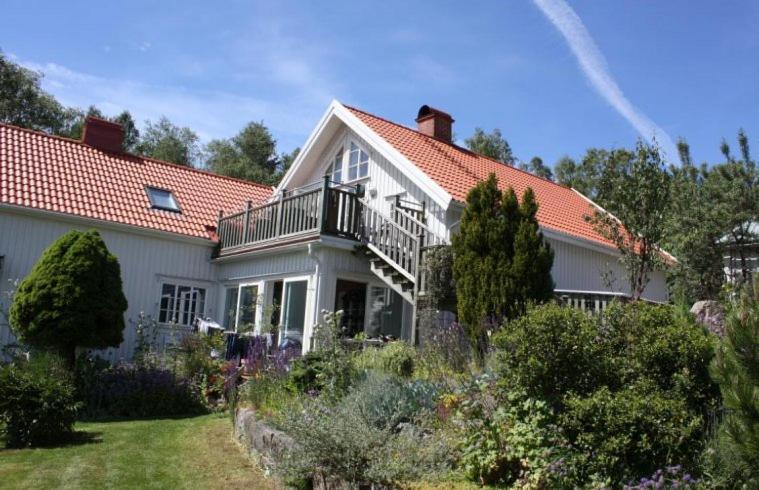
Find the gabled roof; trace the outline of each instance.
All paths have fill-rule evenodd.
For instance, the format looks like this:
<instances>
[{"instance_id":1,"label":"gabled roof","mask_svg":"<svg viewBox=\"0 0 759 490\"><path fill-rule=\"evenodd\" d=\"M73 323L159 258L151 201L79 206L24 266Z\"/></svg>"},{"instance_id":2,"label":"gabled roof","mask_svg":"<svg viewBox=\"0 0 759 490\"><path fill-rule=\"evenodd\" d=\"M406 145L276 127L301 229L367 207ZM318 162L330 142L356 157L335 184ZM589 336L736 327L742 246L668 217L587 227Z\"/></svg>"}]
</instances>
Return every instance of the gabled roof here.
<instances>
[{"instance_id":1,"label":"gabled roof","mask_svg":"<svg viewBox=\"0 0 759 490\"><path fill-rule=\"evenodd\" d=\"M214 237L207 228L215 225L219 210L231 211L242 208L247 200L262 202L270 196L272 190L270 186L230 178L153 159L122 153L106 152L78 141L6 125L0 123L0 203L62 213L206 239ZM182 213L152 209L146 190L147 186L170 190L178 202Z\"/></svg>"},{"instance_id":2,"label":"gabled roof","mask_svg":"<svg viewBox=\"0 0 759 490\"><path fill-rule=\"evenodd\" d=\"M487 179L490 173L495 174L502 189L512 187L520 199L527 186L533 189L539 208L537 217L542 227L577 238L589 240L607 247L615 247L612 243L595 231L585 218L597 209L591 201L572 189L475 153L451 143L425 135L417 131L353 107L345 106L358 119L420 169L430 178L448 192L455 201L464 202L470 189L480 181Z\"/></svg>"}]
</instances>

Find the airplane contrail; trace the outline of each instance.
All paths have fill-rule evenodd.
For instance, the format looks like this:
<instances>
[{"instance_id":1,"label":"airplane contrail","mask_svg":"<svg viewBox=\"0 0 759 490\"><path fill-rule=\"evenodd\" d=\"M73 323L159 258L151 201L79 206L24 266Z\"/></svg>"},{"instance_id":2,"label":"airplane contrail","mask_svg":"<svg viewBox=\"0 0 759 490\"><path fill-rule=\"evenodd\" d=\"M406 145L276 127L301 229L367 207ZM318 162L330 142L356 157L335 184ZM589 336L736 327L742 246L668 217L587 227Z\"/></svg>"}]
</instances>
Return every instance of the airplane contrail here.
<instances>
[{"instance_id":1,"label":"airplane contrail","mask_svg":"<svg viewBox=\"0 0 759 490\"><path fill-rule=\"evenodd\" d=\"M579 16L564 0L532 0L536 5L563 36L574 54L584 74L601 96L629 122L641 136L651 143L655 140L665 157L674 162L678 155L676 147L669 135L660 127L634 106L624 94L610 72L606 60Z\"/></svg>"}]
</instances>

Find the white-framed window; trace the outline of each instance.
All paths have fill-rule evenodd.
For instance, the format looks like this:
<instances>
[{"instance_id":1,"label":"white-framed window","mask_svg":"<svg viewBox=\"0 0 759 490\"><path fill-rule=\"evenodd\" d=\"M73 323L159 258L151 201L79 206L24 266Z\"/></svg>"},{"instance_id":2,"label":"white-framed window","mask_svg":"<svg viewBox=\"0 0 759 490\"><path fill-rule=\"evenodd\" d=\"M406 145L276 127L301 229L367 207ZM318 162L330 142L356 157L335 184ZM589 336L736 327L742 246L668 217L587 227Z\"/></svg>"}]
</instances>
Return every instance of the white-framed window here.
<instances>
[{"instance_id":1,"label":"white-framed window","mask_svg":"<svg viewBox=\"0 0 759 490\"><path fill-rule=\"evenodd\" d=\"M283 285L283 289L282 304L280 310L280 319L279 342L280 344L287 340L302 343L305 326L306 315L308 300L308 286L309 282L307 276L284 278Z\"/></svg>"},{"instance_id":2,"label":"white-framed window","mask_svg":"<svg viewBox=\"0 0 759 490\"><path fill-rule=\"evenodd\" d=\"M182 326L191 326L196 317L203 317L205 312L206 293L206 289L187 285L183 285L171 283L163 283L162 286L159 308L159 323L175 323Z\"/></svg>"},{"instance_id":3,"label":"white-framed window","mask_svg":"<svg viewBox=\"0 0 759 490\"><path fill-rule=\"evenodd\" d=\"M225 287L224 329L239 331L237 330L253 331L258 320L257 315L259 302L259 297L262 288L260 283L250 283Z\"/></svg>"},{"instance_id":4,"label":"white-framed window","mask_svg":"<svg viewBox=\"0 0 759 490\"><path fill-rule=\"evenodd\" d=\"M332 181L340 183L348 183L368 177L369 163L369 155L356 141L345 141L345 144L340 145L334 156L327 165L325 173L331 176Z\"/></svg>"},{"instance_id":5,"label":"white-framed window","mask_svg":"<svg viewBox=\"0 0 759 490\"><path fill-rule=\"evenodd\" d=\"M355 142L350 142L350 149L348 161L348 181L354 181L366 177L368 174L369 157L367 153L358 146Z\"/></svg>"},{"instance_id":6,"label":"white-framed window","mask_svg":"<svg viewBox=\"0 0 759 490\"><path fill-rule=\"evenodd\" d=\"M173 193L169 190L150 186L146 186L146 192L149 198L152 208L162 210L181 213L181 210Z\"/></svg>"},{"instance_id":7,"label":"white-framed window","mask_svg":"<svg viewBox=\"0 0 759 490\"><path fill-rule=\"evenodd\" d=\"M328 169L328 173L331 174L331 179L333 182L342 183L342 166L343 154L344 150L341 146L340 148L336 153Z\"/></svg>"}]
</instances>

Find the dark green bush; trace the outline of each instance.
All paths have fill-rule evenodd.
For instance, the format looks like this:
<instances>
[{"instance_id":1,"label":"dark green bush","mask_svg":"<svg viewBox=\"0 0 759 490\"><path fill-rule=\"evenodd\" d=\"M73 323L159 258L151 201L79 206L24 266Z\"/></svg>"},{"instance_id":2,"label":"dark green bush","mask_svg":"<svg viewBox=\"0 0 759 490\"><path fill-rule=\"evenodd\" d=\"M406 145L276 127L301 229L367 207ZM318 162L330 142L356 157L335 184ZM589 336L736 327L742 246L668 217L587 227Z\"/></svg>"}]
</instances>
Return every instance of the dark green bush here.
<instances>
[{"instance_id":1,"label":"dark green bush","mask_svg":"<svg viewBox=\"0 0 759 490\"><path fill-rule=\"evenodd\" d=\"M0 368L0 421L7 447L19 447L45 445L66 442L73 433L73 427L78 408L75 398L73 383L70 374L63 369L60 360L50 355L41 354L32 357L31 361L17 360Z\"/></svg>"},{"instance_id":2,"label":"dark green bush","mask_svg":"<svg viewBox=\"0 0 759 490\"><path fill-rule=\"evenodd\" d=\"M616 483L623 484L654 472L661 467L683 463L694 464L702 447L705 421L699 413L690 410L684 397L661 389L650 382L642 381L616 391L603 387L590 395L579 395L571 394L565 399L566 409L560 416L560 424L579 453L574 464L585 477L596 475L611 476Z\"/></svg>"},{"instance_id":3,"label":"dark green bush","mask_svg":"<svg viewBox=\"0 0 759 490\"><path fill-rule=\"evenodd\" d=\"M636 302L628 304L613 304L600 316L592 317L584 313L555 305L547 305L530 309L526 315L505 325L494 340L498 348L496 367L502 377L501 386L505 392L520 391L549 403L560 426L574 450L569 471L578 476L577 484L608 481L620 486L669 465L680 464L694 469L706 435L709 415L716 406L717 392L707 373L713 347L709 334L688 315L668 306Z\"/></svg>"},{"instance_id":4,"label":"dark green bush","mask_svg":"<svg viewBox=\"0 0 759 490\"><path fill-rule=\"evenodd\" d=\"M289 377L289 385L292 390L297 392L306 393L312 391L321 391L324 387L324 372L326 368L326 360L324 355L317 351L310 351L303 356L292 361Z\"/></svg>"},{"instance_id":5,"label":"dark green bush","mask_svg":"<svg viewBox=\"0 0 759 490\"><path fill-rule=\"evenodd\" d=\"M608 382L610 366L601 333L593 319L583 312L553 304L531 308L526 315L506 324L493 338L493 344L500 350L497 354L497 366L504 382L527 392L528 396L544 400L555 408L560 408L563 397L569 392L580 393L591 393L595 388Z\"/></svg>"},{"instance_id":6,"label":"dark green bush","mask_svg":"<svg viewBox=\"0 0 759 490\"><path fill-rule=\"evenodd\" d=\"M98 232L94 230L83 232L72 230L62 236L46 249L30 273L20 284L14 296L10 311L10 323L19 339L29 346L58 353L73 368L76 347L103 348L119 345L123 339L124 320L123 314L127 307L127 301L122 291L121 271L117 258L109 252Z\"/></svg>"}]
</instances>

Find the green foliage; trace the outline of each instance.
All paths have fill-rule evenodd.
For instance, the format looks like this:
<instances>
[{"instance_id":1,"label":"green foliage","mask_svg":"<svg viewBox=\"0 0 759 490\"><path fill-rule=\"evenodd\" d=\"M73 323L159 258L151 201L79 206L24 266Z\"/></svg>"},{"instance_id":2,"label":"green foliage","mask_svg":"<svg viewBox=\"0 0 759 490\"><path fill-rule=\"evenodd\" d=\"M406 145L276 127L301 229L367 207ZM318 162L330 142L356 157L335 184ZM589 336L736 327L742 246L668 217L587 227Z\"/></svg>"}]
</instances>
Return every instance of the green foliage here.
<instances>
[{"instance_id":1,"label":"green foliage","mask_svg":"<svg viewBox=\"0 0 759 490\"><path fill-rule=\"evenodd\" d=\"M500 130L496 128L490 134L486 133L480 128L475 128L474 134L465 140L466 146L472 151L479 154L496 160L509 165L514 165L515 161L512 151L508 143L503 137Z\"/></svg>"},{"instance_id":2,"label":"green foliage","mask_svg":"<svg viewBox=\"0 0 759 490\"><path fill-rule=\"evenodd\" d=\"M67 112L53 97L41 88L41 74L23 67L7 58L4 54L0 51L0 122L40 131L55 133L63 131L67 123Z\"/></svg>"},{"instance_id":3,"label":"green foliage","mask_svg":"<svg viewBox=\"0 0 759 490\"><path fill-rule=\"evenodd\" d=\"M157 122L146 121L146 125L141 139L136 149L139 154L168 162L191 167L198 163L200 156L199 138L196 133L189 128L176 126L163 115Z\"/></svg>"},{"instance_id":4,"label":"green foliage","mask_svg":"<svg viewBox=\"0 0 759 490\"><path fill-rule=\"evenodd\" d=\"M523 312L528 302L540 302L550 300L553 292L553 284L550 274L553 258L553 252L539 231L536 219L537 206L531 189L526 190L520 206L512 188L504 194L499 188L495 175L491 174L487 180L479 183L469 193L461 221L460 230L453 238L454 263L453 268L459 317L473 341L480 343L485 337L486 323L495 324L506 318L514 318Z\"/></svg>"},{"instance_id":5,"label":"green foliage","mask_svg":"<svg viewBox=\"0 0 759 490\"><path fill-rule=\"evenodd\" d=\"M30 361L19 359L12 363L0 367L0 427L8 447L20 447L52 444L65 442L73 435L73 426L79 405L75 400L73 383L70 375L55 356L45 354L35 354Z\"/></svg>"},{"instance_id":6,"label":"green foliage","mask_svg":"<svg viewBox=\"0 0 759 490\"><path fill-rule=\"evenodd\" d=\"M293 391L303 393L307 393L313 391L320 391L325 388L326 368L326 362L325 357L322 353L315 351L310 351L303 356L295 359L291 363L289 378L290 386Z\"/></svg>"},{"instance_id":7,"label":"green foliage","mask_svg":"<svg viewBox=\"0 0 759 490\"><path fill-rule=\"evenodd\" d=\"M707 421L716 404L717 393L708 376L708 366L713 354L712 340L707 332L690 316L673 307L634 302L630 304L613 303L600 316L592 317L581 312L551 304L529 309L526 315L509 323L495 336L494 343L500 349L496 356L496 368L501 376L500 387L507 393L524 392L527 396L545 401L552 408L558 424L574 450L567 461L568 471L578 484L593 481L607 481L620 485L674 463L695 466L707 429Z\"/></svg>"},{"instance_id":8,"label":"green foliage","mask_svg":"<svg viewBox=\"0 0 759 490\"><path fill-rule=\"evenodd\" d=\"M127 307L127 302L122 290L120 267L117 258L110 253L98 232L94 230L83 232L72 230L62 236L46 249L30 273L21 283L14 297L10 312L11 324L20 340L35 348L52 350L61 354L73 366L75 347L104 348L119 345L123 339L124 320L123 314Z\"/></svg>"},{"instance_id":9,"label":"green foliage","mask_svg":"<svg viewBox=\"0 0 759 490\"><path fill-rule=\"evenodd\" d=\"M569 394L565 400L566 408L560 418L560 423L578 452L572 463L585 478L595 475L611 476L616 483L621 484L652 473L662 465L683 462L694 463L702 447L701 443L704 433L704 419L696 412L690 410L684 397L662 390L650 381L641 381L615 391L603 386L590 395Z\"/></svg>"},{"instance_id":10,"label":"green foliage","mask_svg":"<svg viewBox=\"0 0 759 490\"><path fill-rule=\"evenodd\" d=\"M433 310L446 310L455 308L456 301L455 292L455 283L453 277L453 248L449 245L443 245L429 248L426 253L424 261L425 279L425 300Z\"/></svg>"},{"instance_id":11,"label":"green foliage","mask_svg":"<svg viewBox=\"0 0 759 490\"><path fill-rule=\"evenodd\" d=\"M354 368L361 371L370 370L376 370L404 378L409 378L414 374L415 362L417 355L416 349L405 342L401 341L395 341L378 348L369 347L364 349L352 358L352 364Z\"/></svg>"},{"instance_id":12,"label":"green foliage","mask_svg":"<svg viewBox=\"0 0 759 490\"><path fill-rule=\"evenodd\" d=\"M276 184L297 155L297 149L291 154L283 154L278 156L276 152L276 141L266 126L261 122L251 122L246 126L233 138L226 140L213 140L207 145L208 165L211 171L218 174L261 183Z\"/></svg>"},{"instance_id":13,"label":"green foliage","mask_svg":"<svg viewBox=\"0 0 759 490\"><path fill-rule=\"evenodd\" d=\"M519 167L521 169L548 180L553 180L553 173L550 167L546 166L541 158L535 155L529 162L520 162Z\"/></svg>"},{"instance_id":14,"label":"green foliage","mask_svg":"<svg viewBox=\"0 0 759 490\"><path fill-rule=\"evenodd\" d=\"M608 381L610 368L606 349L600 338L598 327L594 319L581 311L552 304L529 309L527 314L505 325L503 329L494 335L493 344L500 350L496 353L498 369L504 380L512 388L524 389L528 396L547 401L553 408L560 409L563 398L567 393L587 394Z\"/></svg>"},{"instance_id":15,"label":"green foliage","mask_svg":"<svg viewBox=\"0 0 759 490\"><path fill-rule=\"evenodd\" d=\"M449 469L449 447L435 433L425 434L417 423L433 406L434 389L416 382L402 382L387 376L370 375L347 396L335 404L327 403L320 398L309 402L301 412L289 413L284 424L285 431L296 440L296 447L287 456L284 462L285 473L292 479L307 479L317 473L343 479L354 484L371 482L390 484L426 479Z\"/></svg>"},{"instance_id":16,"label":"green foliage","mask_svg":"<svg viewBox=\"0 0 759 490\"><path fill-rule=\"evenodd\" d=\"M322 322L315 326L313 337L314 345L314 357L321 357L319 369L316 375L317 390L324 391L327 396L336 398L342 396L347 390L351 382L350 357L342 338L341 322L342 316L342 311L333 312L323 311Z\"/></svg>"},{"instance_id":17,"label":"green foliage","mask_svg":"<svg viewBox=\"0 0 759 490\"><path fill-rule=\"evenodd\" d=\"M627 150L619 149L610 151L594 148L589 148L579 163L568 156L561 157L554 165L557 183L574 188L591 199L597 199L599 181L604 168L609 165L615 165L617 161L623 161L629 159L630 154Z\"/></svg>"},{"instance_id":18,"label":"green foliage","mask_svg":"<svg viewBox=\"0 0 759 490\"><path fill-rule=\"evenodd\" d=\"M556 427L551 423L552 415L546 403L530 398L519 392L509 392L506 397L499 398L493 377L483 375L464 387L450 403L455 404L454 422L459 434L459 448L461 455L458 463L469 480L485 485L512 486L516 488L555 488L563 486L560 466L564 443Z\"/></svg>"},{"instance_id":19,"label":"green foliage","mask_svg":"<svg viewBox=\"0 0 759 490\"><path fill-rule=\"evenodd\" d=\"M621 255L620 260L626 271L631 296L634 300L641 298L653 271L665 268L659 248L665 234L665 218L670 196L670 177L663 164L658 148L639 141L635 153L628 158L614 160L603 169L598 185L598 200L605 210L597 210L587 218L597 232L615 244Z\"/></svg>"},{"instance_id":20,"label":"green foliage","mask_svg":"<svg viewBox=\"0 0 759 490\"><path fill-rule=\"evenodd\" d=\"M759 395L759 315L759 298L755 283L753 291L745 291L740 300L729 312L726 319L726 333L717 350L717 354L711 366L711 371L721 390L725 412L718 436L718 458L725 460L732 460L730 466L733 470L733 476L749 488L759 485Z\"/></svg>"}]
</instances>

